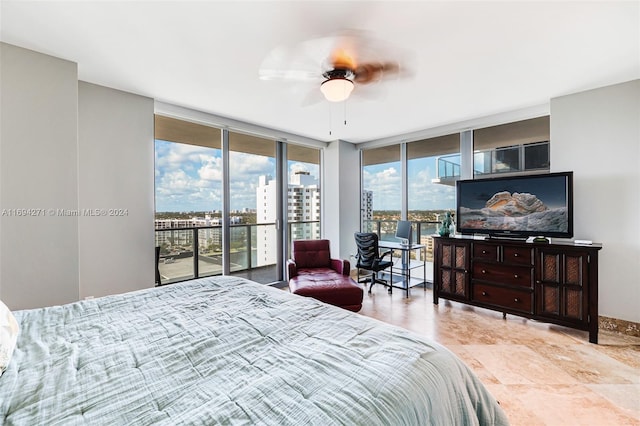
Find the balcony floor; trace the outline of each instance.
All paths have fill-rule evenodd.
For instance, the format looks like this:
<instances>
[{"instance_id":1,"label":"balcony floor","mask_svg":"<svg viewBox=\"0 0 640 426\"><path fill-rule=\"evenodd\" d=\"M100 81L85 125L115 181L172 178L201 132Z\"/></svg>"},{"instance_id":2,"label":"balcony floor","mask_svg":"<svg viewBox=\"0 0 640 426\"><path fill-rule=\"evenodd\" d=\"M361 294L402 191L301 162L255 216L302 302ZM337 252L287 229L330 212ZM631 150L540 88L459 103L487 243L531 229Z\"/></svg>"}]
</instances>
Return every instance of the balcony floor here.
<instances>
[{"instance_id":1,"label":"balcony floor","mask_svg":"<svg viewBox=\"0 0 640 426\"><path fill-rule=\"evenodd\" d=\"M241 277L255 281L264 284L269 284L275 282L277 274L276 265L270 265L266 266L260 267L248 270L244 270L233 272L231 272L231 275Z\"/></svg>"}]
</instances>

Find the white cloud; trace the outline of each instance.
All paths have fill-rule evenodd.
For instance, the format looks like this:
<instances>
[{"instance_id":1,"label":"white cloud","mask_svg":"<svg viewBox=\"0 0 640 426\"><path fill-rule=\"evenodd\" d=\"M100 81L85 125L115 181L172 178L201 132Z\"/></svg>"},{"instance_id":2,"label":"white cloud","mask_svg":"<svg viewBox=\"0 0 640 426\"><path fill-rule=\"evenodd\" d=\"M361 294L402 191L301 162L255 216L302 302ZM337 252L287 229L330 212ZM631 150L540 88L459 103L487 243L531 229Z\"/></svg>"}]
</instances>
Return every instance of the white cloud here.
<instances>
[{"instance_id":1,"label":"white cloud","mask_svg":"<svg viewBox=\"0 0 640 426\"><path fill-rule=\"evenodd\" d=\"M188 187L193 185L193 180L182 170L177 170L173 171L165 172L160 179L159 184L157 190L161 193L177 193L182 192Z\"/></svg>"},{"instance_id":2,"label":"white cloud","mask_svg":"<svg viewBox=\"0 0 640 426\"><path fill-rule=\"evenodd\" d=\"M432 175L430 167L426 167L418 172L417 174L409 179L408 198L408 204L409 210L430 210L455 209L455 187L442 184L432 183Z\"/></svg>"},{"instance_id":3,"label":"white cloud","mask_svg":"<svg viewBox=\"0 0 640 426\"><path fill-rule=\"evenodd\" d=\"M218 150L210 148L174 143L161 142L156 144L156 168L155 172L156 188L156 210L163 211L215 210L221 208L221 161Z\"/></svg>"},{"instance_id":4,"label":"white cloud","mask_svg":"<svg viewBox=\"0 0 640 426\"><path fill-rule=\"evenodd\" d=\"M395 166L390 166L376 171L376 167L365 167L363 174L364 189L373 191L373 206L374 210L400 210L401 206L401 177Z\"/></svg>"},{"instance_id":5,"label":"white cloud","mask_svg":"<svg viewBox=\"0 0 640 426\"><path fill-rule=\"evenodd\" d=\"M275 160L271 157L261 156L237 152L230 152L229 158L230 164L230 176L232 180L234 177L258 176L268 174L274 175L275 171Z\"/></svg>"},{"instance_id":6,"label":"white cloud","mask_svg":"<svg viewBox=\"0 0 640 426\"><path fill-rule=\"evenodd\" d=\"M203 159L202 166L198 169L198 174L200 178L206 181L222 181L222 162L221 158L210 157L210 158Z\"/></svg>"},{"instance_id":7,"label":"white cloud","mask_svg":"<svg viewBox=\"0 0 640 426\"><path fill-rule=\"evenodd\" d=\"M184 144L160 141L156 142L156 168L155 172L156 188L156 207L158 211L193 210L212 210L221 208L222 163L221 150ZM265 175L275 176L275 159L271 157L255 155L233 151L229 155L230 168L229 172L230 182L231 209L256 208L256 191L260 176ZM290 174L296 171L306 171L318 176L318 165L289 161Z\"/></svg>"},{"instance_id":8,"label":"white cloud","mask_svg":"<svg viewBox=\"0 0 640 426\"><path fill-rule=\"evenodd\" d=\"M220 150L210 148L186 144L172 143L165 143L160 146L160 155L156 154L156 167L172 169L188 167L193 163L201 162L204 159L213 157L215 152Z\"/></svg>"}]
</instances>

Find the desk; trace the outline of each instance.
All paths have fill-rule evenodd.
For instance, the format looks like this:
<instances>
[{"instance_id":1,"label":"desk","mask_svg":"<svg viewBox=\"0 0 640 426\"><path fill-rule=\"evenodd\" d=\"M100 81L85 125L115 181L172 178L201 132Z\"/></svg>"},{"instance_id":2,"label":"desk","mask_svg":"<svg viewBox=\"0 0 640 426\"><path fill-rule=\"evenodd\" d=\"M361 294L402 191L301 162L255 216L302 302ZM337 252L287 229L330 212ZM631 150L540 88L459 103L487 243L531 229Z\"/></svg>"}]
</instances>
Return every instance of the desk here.
<instances>
[{"instance_id":1,"label":"desk","mask_svg":"<svg viewBox=\"0 0 640 426\"><path fill-rule=\"evenodd\" d=\"M396 242L384 241L379 241L378 246L382 249L388 249L392 250L391 257L393 261L393 252L397 250L401 251L400 258L401 264L399 268L394 264L392 267L393 271L398 270L402 278L402 286L395 286L391 281L389 286L390 290L395 287L405 290L407 298L409 295L409 288L419 285L423 285L426 291L426 260L417 260L412 263L410 257L410 252L414 250L419 250L423 259L426 259L426 246L422 244L415 244L407 245ZM411 285L411 270L420 267L421 265L423 269L423 278L422 282L416 282Z\"/></svg>"}]
</instances>

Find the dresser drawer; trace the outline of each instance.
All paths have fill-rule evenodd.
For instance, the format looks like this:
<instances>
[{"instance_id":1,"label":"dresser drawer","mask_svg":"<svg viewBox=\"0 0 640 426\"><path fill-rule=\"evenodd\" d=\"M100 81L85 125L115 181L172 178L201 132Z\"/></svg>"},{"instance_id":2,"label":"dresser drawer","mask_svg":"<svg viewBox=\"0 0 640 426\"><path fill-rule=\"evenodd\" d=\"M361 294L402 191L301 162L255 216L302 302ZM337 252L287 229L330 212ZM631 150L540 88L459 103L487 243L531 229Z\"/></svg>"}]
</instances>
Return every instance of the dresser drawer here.
<instances>
[{"instance_id":1,"label":"dresser drawer","mask_svg":"<svg viewBox=\"0 0 640 426\"><path fill-rule=\"evenodd\" d=\"M503 257L502 262L512 264L527 265L532 265L532 253L533 249L527 248L518 247L514 247L505 246L503 249Z\"/></svg>"},{"instance_id":2,"label":"dresser drawer","mask_svg":"<svg viewBox=\"0 0 640 426\"><path fill-rule=\"evenodd\" d=\"M532 313L532 301L533 293L521 290L504 288L481 284L474 284L472 297L474 301L484 304L491 305L495 307L501 307L519 311L526 313Z\"/></svg>"},{"instance_id":3,"label":"dresser drawer","mask_svg":"<svg viewBox=\"0 0 640 426\"><path fill-rule=\"evenodd\" d=\"M495 264L479 262L474 262L472 270L472 279L487 281L492 283L496 283L522 287L533 288L532 271L532 267L518 266L506 266L503 264Z\"/></svg>"},{"instance_id":4,"label":"dresser drawer","mask_svg":"<svg viewBox=\"0 0 640 426\"><path fill-rule=\"evenodd\" d=\"M473 243L473 259L484 259L494 261L498 261L498 246L494 245L478 243Z\"/></svg>"}]
</instances>

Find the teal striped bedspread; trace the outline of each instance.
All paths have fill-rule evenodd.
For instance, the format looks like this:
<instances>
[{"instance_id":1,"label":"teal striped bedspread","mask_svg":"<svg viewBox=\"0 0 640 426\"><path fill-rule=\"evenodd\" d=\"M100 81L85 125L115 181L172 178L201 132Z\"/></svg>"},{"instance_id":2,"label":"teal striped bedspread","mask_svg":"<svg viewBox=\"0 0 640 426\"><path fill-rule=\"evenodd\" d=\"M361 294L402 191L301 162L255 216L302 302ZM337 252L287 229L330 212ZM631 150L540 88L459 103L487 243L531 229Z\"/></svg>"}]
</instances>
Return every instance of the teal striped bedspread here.
<instances>
[{"instance_id":1,"label":"teal striped bedspread","mask_svg":"<svg viewBox=\"0 0 640 426\"><path fill-rule=\"evenodd\" d=\"M14 312L21 327L16 349L6 372L0 378L0 425L343 425L499 425L508 423L503 411L474 374L446 348L403 329L329 305L235 277L214 277L53 307Z\"/></svg>"}]
</instances>

